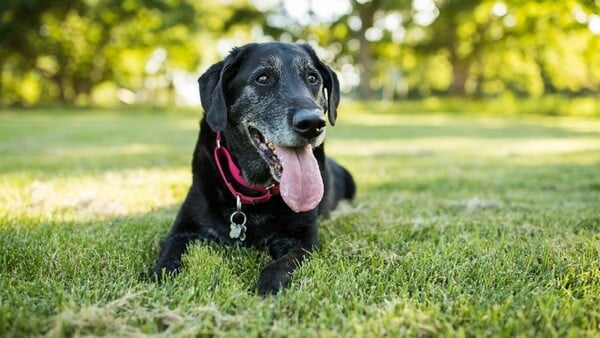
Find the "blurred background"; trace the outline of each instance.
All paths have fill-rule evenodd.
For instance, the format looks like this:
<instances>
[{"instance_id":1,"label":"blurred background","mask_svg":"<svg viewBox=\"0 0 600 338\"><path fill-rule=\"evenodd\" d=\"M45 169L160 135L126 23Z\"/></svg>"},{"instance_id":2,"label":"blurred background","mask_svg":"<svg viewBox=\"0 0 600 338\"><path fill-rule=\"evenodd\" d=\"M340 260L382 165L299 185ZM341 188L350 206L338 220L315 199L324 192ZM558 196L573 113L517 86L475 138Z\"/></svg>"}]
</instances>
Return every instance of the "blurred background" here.
<instances>
[{"instance_id":1,"label":"blurred background","mask_svg":"<svg viewBox=\"0 0 600 338\"><path fill-rule=\"evenodd\" d=\"M567 107L578 114L599 115L600 61L600 1L444 0L77 0L1 0L0 5L0 107L22 107L57 104L76 105L115 105L132 104L164 106L200 106L196 79L211 64L222 58L235 46L250 42L275 40L308 42L317 48L318 54L338 72L345 96L353 99L389 102L437 97L475 101L503 100L512 102L552 97L577 104ZM548 113L558 113L551 100Z\"/></svg>"}]
</instances>

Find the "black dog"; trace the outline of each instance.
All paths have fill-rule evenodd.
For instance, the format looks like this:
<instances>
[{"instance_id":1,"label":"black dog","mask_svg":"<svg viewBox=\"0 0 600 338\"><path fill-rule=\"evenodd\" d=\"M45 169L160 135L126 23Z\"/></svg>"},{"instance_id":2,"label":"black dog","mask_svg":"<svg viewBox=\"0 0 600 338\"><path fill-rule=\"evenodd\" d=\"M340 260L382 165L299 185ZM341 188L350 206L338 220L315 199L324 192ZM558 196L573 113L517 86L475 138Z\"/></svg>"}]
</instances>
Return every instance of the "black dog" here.
<instances>
[{"instance_id":1,"label":"black dog","mask_svg":"<svg viewBox=\"0 0 600 338\"><path fill-rule=\"evenodd\" d=\"M261 272L257 287L259 295L275 293L287 285L292 273L314 248L317 241L317 215L325 215L338 204L339 199L353 199L356 187L351 176L344 168L325 156L323 144L326 126L325 112L331 124L335 123L339 98L339 84L336 74L320 61L311 46L273 42L260 44L250 44L234 49L227 58L210 67L199 79L201 103L205 111L192 161L193 182L171 230L162 246L160 256L153 270L153 275L158 278L164 273L177 272L181 266L181 257L191 241L207 239L226 244L266 247L274 261Z\"/></svg>"}]
</instances>

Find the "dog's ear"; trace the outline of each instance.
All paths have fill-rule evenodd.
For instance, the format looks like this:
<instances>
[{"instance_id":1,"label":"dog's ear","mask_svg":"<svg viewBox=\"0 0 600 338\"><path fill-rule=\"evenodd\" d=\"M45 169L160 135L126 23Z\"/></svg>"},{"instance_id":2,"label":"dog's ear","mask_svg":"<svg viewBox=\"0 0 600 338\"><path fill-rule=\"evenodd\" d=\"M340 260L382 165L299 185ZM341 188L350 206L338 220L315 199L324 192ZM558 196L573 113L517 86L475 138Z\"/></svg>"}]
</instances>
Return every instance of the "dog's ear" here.
<instances>
[{"instance_id":1,"label":"dog's ear","mask_svg":"<svg viewBox=\"0 0 600 338\"><path fill-rule=\"evenodd\" d=\"M230 54L223 60L211 66L206 72L202 74L198 80L200 97L202 106L206 114L206 118L207 122L213 131L222 131L226 128L228 113L227 103L225 95L227 89L226 85L233 72L234 66L238 64L241 59L241 48L234 48Z\"/></svg>"},{"instance_id":2,"label":"dog's ear","mask_svg":"<svg viewBox=\"0 0 600 338\"><path fill-rule=\"evenodd\" d=\"M225 128L227 121L227 111L225 99L222 86L222 77L224 61L220 61L209 68L206 72L202 74L198 80L201 103L206 115L206 120L213 131L221 131Z\"/></svg>"},{"instance_id":3,"label":"dog's ear","mask_svg":"<svg viewBox=\"0 0 600 338\"><path fill-rule=\"evenodd\" d=\"M319 71L324 83L324 91L328 100L326 109L328 113L328 118L331 125L334 126L337 118L337 109L340 99L340 88L338 79L336 73L328 66L323 63L318 57L312 47L308 44L302 44L301 46L308 52Z\"/></svg>"},{"instance_id":4,"label":"dog's ear","mask_svg":"<svg viewBox=\"0 0 600 338\"><path fill-rule=\"evenodd\" d=\"M321 63L324 67L324 73L327 75L322 75L324 79L324 85L327 96L328 104L328 118L331 125L334 126L337 118L337 108L339 104L340 98L340 88L338 79L336 73L328 66L322 63Z\"/></svg>"}]
</instances>

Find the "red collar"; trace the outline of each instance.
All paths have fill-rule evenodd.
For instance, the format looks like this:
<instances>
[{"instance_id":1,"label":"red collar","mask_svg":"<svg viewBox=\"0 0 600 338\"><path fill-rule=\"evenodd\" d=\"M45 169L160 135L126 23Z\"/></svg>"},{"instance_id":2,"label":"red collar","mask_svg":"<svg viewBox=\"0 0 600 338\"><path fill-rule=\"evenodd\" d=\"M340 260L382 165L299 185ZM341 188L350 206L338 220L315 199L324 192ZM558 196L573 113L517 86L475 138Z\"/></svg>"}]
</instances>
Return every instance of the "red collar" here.
<instances>
[{"instance_id":1,"label":"red collar","mask_svg":"<svg viewBox=\"0 0 600 338\"><path fill-rule=\"evenodd\" d=\"M241 202L245 204L253 204L251 205L267 202L273 196L279 194L279 183L275 183L268 187L257 186L249 183L244 179L239 168L235 164L229 151L223 146L221 146L221 132L216 132L216 145L214 151L214 158L220 173L222 179L229 190L234 197L239 197ZM238 192L227 178L222 163L223 157L226 162L230 174L238 184L247 189L252 190L260 195L254 196L248 196Z\"/></svg>"}]
</instances>

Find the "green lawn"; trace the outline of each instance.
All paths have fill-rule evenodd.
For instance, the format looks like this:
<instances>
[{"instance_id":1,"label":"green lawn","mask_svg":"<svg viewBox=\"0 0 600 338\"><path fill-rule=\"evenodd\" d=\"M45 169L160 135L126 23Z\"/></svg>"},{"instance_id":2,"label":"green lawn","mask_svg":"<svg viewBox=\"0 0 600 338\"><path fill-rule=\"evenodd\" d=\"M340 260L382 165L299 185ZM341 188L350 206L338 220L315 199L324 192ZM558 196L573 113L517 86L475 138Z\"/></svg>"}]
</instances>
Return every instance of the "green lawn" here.
<instances>
[{"instance_id":1,"label":"green lawn","mask_svg":"<svg viewBox=\"0 0 600 338\"><path fill-rule=\"evenodd\" d=\"M399 106L346 104L341 109L338 126L329 129L328 152L352 171L360 189L354 206L346 206L320 225L321 248L295 274L289 290L263 300L249 292L269 258L264 251L196 244L185 258L184 272L160 285L144 280L190 183L190 159L197 133L199 112L115 111L5 111L0 114L0 336L139 336L143 335L176 336L354 336L600 336L600 119L565 117L503 117L486 115L406 112Z\"/></svg>"}]
</instances>

